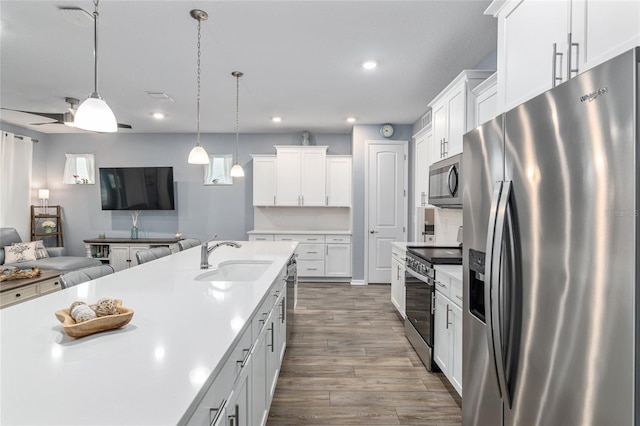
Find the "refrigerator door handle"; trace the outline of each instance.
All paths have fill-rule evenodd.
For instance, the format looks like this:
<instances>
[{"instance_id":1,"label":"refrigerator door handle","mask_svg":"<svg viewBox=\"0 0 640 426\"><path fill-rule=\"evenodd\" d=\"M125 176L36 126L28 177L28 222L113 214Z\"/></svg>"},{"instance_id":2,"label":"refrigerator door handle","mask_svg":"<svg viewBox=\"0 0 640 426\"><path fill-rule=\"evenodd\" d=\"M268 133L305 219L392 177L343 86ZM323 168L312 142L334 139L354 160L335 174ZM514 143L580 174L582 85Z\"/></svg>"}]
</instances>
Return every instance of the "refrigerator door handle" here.
<instances>
[{"instance_id":1,"label":"refrigerator door handle","mask_svg":"<svg viewBox=\"0 0 640 426\"><path fill-rule=\"evenodd\" d=\"M503 396L507 403L511 406L511 397L507 383L505 363L505 353L503 345L505 338L503 334L503 326L505 319L503 316L506 311L503 306L505 302L501 297L502 292L500 286L503 280L502 273L503 244L505 236L505 227L508 207L511 191L511 181L505 181L502 186L502 193L498 204L491 262L492 262L491 269L491 296L492 302L491 307L492 329L493 327L495 361L497 369L497 374Z\"/></svg>"},{"instance_id":2,"label":"refrigerator door handle","mask_svg":"<svg viewBox=\"0 0 640 426\"><path fill-rule=\"evenodd\" d=\"M503 181L496 182L492 199L487 232L487 242L485 260L485 285L484 289L485 309L485 327L487 335L487 344L489 352L489 362L494 365L492 369L490 365L491 374L495 380L500 398L502 393L501 383L498 376L498 363L495 355L494 346L495 348L494 339L493 315L492 298L493 276L492 264L493 254L495 246L495 228L498 211L498 205L501 197L503 186Z\"/></svg>"}]
</instances>

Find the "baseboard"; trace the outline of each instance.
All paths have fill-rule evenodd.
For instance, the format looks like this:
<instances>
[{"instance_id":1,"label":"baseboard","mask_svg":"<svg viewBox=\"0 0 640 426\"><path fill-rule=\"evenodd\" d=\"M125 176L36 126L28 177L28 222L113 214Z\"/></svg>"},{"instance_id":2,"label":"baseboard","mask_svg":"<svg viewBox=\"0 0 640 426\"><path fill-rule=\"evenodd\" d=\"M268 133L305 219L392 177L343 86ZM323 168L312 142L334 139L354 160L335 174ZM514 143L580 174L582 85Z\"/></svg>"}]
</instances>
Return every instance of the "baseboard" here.
<instances>
[{"instance_id":1,"label":"baseboard","mask_svg":"<svg viewBox=\"0 0 640 426\"><path fill-rule=\"evenodd\" d=\"M366 285L365 281L363 280L356 280L352 279L351 281L351 285Z\"/></svg>"}]
</instances>

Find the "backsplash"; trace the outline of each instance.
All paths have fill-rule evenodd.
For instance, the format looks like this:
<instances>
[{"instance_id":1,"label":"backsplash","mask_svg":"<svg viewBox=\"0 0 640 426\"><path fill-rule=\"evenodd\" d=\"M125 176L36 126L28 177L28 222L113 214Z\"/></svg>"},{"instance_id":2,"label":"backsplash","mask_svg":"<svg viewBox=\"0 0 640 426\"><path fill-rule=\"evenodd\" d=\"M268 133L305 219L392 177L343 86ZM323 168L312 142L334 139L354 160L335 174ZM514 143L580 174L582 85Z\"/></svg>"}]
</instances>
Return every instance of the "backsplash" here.
<instances>
[{"instance_id":1,"label":"backsplash","mask_svg":"<svg viewBox=\"0 0 640 426\"><path fill-rule=\"evenodd\" d=\"M463 225L463 209L445 209L437 208L435 211L435 223L436 245L445 245L458 246L459 244L457 240L458 228Z\"/></svg>"}]
</instances>

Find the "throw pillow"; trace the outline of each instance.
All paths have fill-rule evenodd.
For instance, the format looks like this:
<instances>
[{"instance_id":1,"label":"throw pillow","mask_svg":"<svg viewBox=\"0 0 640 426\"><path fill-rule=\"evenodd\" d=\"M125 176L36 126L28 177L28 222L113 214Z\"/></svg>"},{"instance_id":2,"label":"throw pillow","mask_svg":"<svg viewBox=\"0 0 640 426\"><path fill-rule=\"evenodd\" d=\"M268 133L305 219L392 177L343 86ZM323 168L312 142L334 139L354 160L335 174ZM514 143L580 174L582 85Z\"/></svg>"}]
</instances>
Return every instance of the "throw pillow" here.
<instances>
[{"instance_id":1,"label":"throw pillow","mask_svg":"<svg viewBox=\"0 0 640 426\"><path fill-rule=\"evenodd\" d=\"M5 263L16 263L21 262L32 261L36 260L35 249L35 244L25 243L20 243L10 246L4 247L5 251Z\"/></svg>"},{"instance_id":2,"label":"throw pillow","mask_svg":"<svg viewBox=\"0 0 640 426\"><path fill-rule=\"evenodd\" d=\"M48 253L46 249L42 240L37 240L32 242L30 242L34 244L35 249L35 253L36 259L46 258L49 257Z\"/></svg>"}]
</instances>

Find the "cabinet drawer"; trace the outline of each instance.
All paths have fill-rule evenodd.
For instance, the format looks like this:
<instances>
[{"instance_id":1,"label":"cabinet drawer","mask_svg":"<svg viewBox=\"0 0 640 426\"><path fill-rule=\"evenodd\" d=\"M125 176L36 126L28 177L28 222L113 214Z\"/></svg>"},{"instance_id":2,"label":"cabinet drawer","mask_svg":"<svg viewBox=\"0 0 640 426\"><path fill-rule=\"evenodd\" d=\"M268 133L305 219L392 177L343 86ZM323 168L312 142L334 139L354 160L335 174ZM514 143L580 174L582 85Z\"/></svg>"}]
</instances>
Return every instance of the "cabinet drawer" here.
<instances>
[{"instance_id":1,"label":"cabinet drawer","mask_svg":"<svg viewBox=\"0 0 640 426\"><path fill-rule=\"evenodd\" d=\"M324 259L325 244L299 244L297 250L298 257L298 261L302 260L320 260Z\"/></svg>"},{"instance_id":2,"label":"cabinet drawer","mask_svg":"<svg viewBox=\"0 0 640 426\"><path fill-rule=\"evenodd\" d=\"M259 336L260 331L264 325L266 320L273 309L280 294L283 290L283 285L274 285L270 290L257 311L254 317L252 325L252 335L253 340L257 339L258 334ZM284 281L281 282L284 284Z\"/></svg>"},{"instance_id":3,"label":"cabinet drawer","mask_svg":"<svg viewBox=\"0 0 640 426\"><path fill-rule=\"evenodd\" d=\"M310 260L298 259L297 264L297 271L299 276L305 277L309 277L324 276L324 261L320 260Z\"/></svg>"},{"instance_id":4,"label":"cabinet drawer","mask_svg":"<svg viewBox=\"0 0 640 426\"><path fill-rule=\"evenodd\" d=\"M33 298L37 296L37 284L33 284L9 291L7 291L0 293L0 306L4 306L19 302Z\"/></svg>"},{"instance_id":5,"label":"cabinet drawer","mask_svg":"<svg viewBox=\"0 0 640 426\"><path fill-rule=\"evenodd\" d=\"M392 245L392 258L399 262L403 267L406 263L406 251L396 247Z\"/></svg>"},{"instance_id":6,"label":"cabinet drawer","mask_svg":"<svg viewBox=\"0 0 640 426\"><path fill-rule=\"evenodd\" d=\"M436 290L441 292L446 297L450 298L450 282L451 280L449 276L444 274L440 272L436 272Z\"/></svg>"},{"instance_id":7,"label":"cabinet drawer","mask_svg":"<svg viewBox=\"0 0 640 426\"><path fill-rule=\"evenodd\" d=\"M248 237L249 241L274 241L274 235L270 234L250 234Z\"/></svg>"},{"instance_id":8,"label":"cabinet drawer","mask_svg":"<svg viewBox=\"0 0 640 426\"><path fill-rule=\"evenodd\" d=\"M325 242L327 243L342 244L340 243L349 244L351 243L351 236L349 235L326 235L325 238Z\"/></svg>"},{"instance_id":9,"label":"cabinet drawer","mask_svg":"<svg viewBox=\"0 0 640 426\"><path fill-rule=\"evenodd\" d=\"M462 282L459 280L451 277L450 282L450 298L454 303L460 307L462 307L463 297Z\"/></svg>"},{"instance_id":10,"label":"cabinet drawer","mask_svg":"<svg viewBox=\"0 0 640 426\"><path fill-rule=\"evenodd\" d=\"M324 243L324 235L300 234L275 234L275 241L294 241L304 243L304 242L315 243Z\"/></svg>"},{"instance_id":11,"label":"cabinet drawer","mask_svg":"<svg viewBox=\"0 0 640 426\"><path fill-rule=\"evenodd\" d=\"M41 294L45 294L50 292L57 291L61 289L60 281L59 277L55 277L48 280L43 281L39 283L38 284L38 293Z\"/></svg>"}]
</instances>

